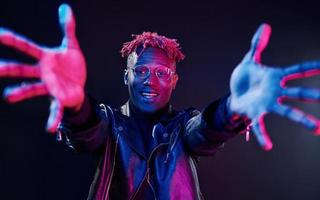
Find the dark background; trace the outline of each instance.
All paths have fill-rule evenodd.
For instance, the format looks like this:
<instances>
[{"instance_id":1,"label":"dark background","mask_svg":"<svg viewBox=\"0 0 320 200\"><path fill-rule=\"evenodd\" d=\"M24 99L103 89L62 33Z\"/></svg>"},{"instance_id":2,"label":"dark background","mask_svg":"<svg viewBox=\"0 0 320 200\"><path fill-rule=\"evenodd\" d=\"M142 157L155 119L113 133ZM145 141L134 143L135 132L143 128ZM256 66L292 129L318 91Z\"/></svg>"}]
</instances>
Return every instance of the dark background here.
<instances>
[{"instance_id":1,"label":"dark background","mask_svg":"<svg viewBox=\"0 0 320 200\"><path fill-rule=\"evenodd\" d=\"M122 82L122 73L125 62L118 53L123 43L131 39L130 35L144 31L156 31L169 37L178 39L187 58L177 66L180 77L179 83L172 100L173 105L179 109L194 106L200 109L213 100L225 94L228 90L228 82L231 73L249 48L251 37L258 26L264 21L272 25L273 33L269 46L263 56L264 63L274 66L284 66L310 59L320 59L320 16L319 7L315 2L307 1L206 1L139 1L103 0L79 1L69 1L75 13L77 22L77 35L87 60L88 76L86 87L88 92L101 101L114 105L120 105L128 99L127 89ZM230 141L222 151L212 158L203 158L200 163L199 172L201 187L206 199L232 200L237 199L255 200L284 199L296 200L301 199L316 200L320 199L320 138L314 136L301 126L275 115L269 115L266 119L267 128L274 142L274 149L268 153L261 150L254 138L247 144L242 135ZM48 115L49 101L48 97L37 97L11 106L1 99L0 104L0 199L59 199L64 200L85 199L94 173L94 165L89 155L76 155L62 144L55 141L54 137L45 132L44 128ZM0 26L8 27L42 45L55 46L61 42L61 32L58 24L57 11L58 7L63 1L54 0L0 1ZM11 49L0 46L0 58L31 62L35 61ZM292 101L288 103L320 117L320 105L313 103L309 104ZM316 77L292 82L291 85L298 85L319 87L320 79ZM8 85L18 83L22 80L1 78L0 83L0 92Z\"/></svg>"}]
</instances>

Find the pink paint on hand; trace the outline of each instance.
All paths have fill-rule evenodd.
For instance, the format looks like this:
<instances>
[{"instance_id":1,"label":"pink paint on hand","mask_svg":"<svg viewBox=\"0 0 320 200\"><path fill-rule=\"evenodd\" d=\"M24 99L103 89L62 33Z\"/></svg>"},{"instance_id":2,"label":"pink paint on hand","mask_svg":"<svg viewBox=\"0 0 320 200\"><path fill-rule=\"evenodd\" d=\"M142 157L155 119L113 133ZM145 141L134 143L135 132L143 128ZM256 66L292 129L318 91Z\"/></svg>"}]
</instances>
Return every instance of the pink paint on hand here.
<instances>
[{"instance_id":1,"label":"pink paint on hand","mask_svg":"<svg viewBox=\"0 0 320 200\"><path fill-rule=\"evenodd\" d=\"M304 72L297 73L291 74L289 75L284 77L281 81L281 85L282 87L286 87L286 82L290 81L291 80L297 79L306 78L318 75L320 75L320 69L313 69L315 70L311 70Z\"/></svg>"},{"instance_id":2,"label":"pink paint on hand","mask_svg":"<svg viewBox=\"0 0 320 200\"><path fill-rule=\"evenodd\" d=\"M262 52L266 47L268 43L271 33L271 26L267 24L263 24L262 26L263 26L262 32L258 37L260 38L257 38L258 42L257 46L256 47L255 54L254 52L253 58L255 62L260 63L261 61L261 56Z\"/></svg>"},{"instance_id":3,"label":"pink paint on hand","mask_svg":"<svg viewBox=\"0 0 320 200\"><path fill-rule=\"evenodd\" d=\"M42 55L42 51L40 47L32 42L10 31L5 29L0 29L0 43L14 48L33 57L37 59L40 59Z\"/></svg>"},{"instance_id":4,"label":"pink paint on hand","mask_svg":"<svg viewBox=\"0 0 320 200\"><path fill-rule=\"evenodd\" d=\"M258 120L262 135L262 136L264 139L264 143L262 148L267 151L271 150L273 147L272 141L271 140L267 132L264 120L264 116L267 114L265 113L258 119L260 120Z\"/></svg>"}]
</instances>

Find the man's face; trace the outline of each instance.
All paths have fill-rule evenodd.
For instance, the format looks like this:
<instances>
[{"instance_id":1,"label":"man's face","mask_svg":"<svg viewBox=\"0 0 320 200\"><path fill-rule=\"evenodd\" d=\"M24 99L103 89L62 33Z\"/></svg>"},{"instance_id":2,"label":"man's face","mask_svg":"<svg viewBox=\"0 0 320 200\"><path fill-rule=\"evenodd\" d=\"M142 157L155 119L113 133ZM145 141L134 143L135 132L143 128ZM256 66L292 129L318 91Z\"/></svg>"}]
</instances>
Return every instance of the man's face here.
<instances>
[{"instance_id":1,"label":"man's face","mask_svg":"<svg viewBox=\"0 0 320 200\"><path fill-rule=\"evenodd\" d=\"M166 106L170 99L172 92L176 85L178 78L178 74L172 74L170 78L167 80L159 78L155 73L157 68L161 68L166 67L170 69L175 73L175 62L167 57L166 53L162 50L157 48L147 47L139 57L133 67L142 66L149 67L150 73L147 77L143 78L139 77L135 75L132 69L128 69L128 73L126 77L125 77L128 87L131 102L140 110L144 112L151 113L156 111Z\"/></svg>"}]
</instances>

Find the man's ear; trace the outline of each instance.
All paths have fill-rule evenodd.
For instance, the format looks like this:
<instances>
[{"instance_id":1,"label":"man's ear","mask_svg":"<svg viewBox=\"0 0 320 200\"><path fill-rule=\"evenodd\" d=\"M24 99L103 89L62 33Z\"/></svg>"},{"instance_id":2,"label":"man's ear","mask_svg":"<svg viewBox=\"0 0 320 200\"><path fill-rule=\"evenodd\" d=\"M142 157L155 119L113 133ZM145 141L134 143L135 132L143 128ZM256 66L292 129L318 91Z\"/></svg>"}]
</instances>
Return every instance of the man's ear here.
<instances>
[{"instance_id":1,"label":"man's ear","mask_svg":"<svg viewBox=\"0 0 320 200\"><path fill-rule=\"evenodd\" d=\"M176 74L174 74L172 81L172 88L175 89L176 87L177 81L178 83L179 76Z\"/></svg>"},{"instance_id":2,"label":"man's ear","mask_svg":"<svg viewBox=\"0 0 320 200\"><path fill-rule=\"evenodd\" d=\"M125 69L123 75L123 80L125 85L128 85L128 71L129 73L128 69Z\"/></svg>"}]
</instances>

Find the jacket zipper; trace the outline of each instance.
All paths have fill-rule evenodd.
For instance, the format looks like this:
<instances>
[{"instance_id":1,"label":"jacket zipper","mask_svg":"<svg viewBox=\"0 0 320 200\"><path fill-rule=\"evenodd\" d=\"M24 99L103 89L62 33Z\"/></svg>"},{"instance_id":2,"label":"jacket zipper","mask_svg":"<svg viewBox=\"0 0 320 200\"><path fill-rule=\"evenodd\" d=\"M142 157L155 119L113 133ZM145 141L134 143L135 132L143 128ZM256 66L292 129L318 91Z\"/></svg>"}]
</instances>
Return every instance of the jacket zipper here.
<instances>
[{"instance_id":1,"label":"jacket zipper","mask_svg":"<svg viewBox=\"0 0 320 200\"><path fill-rule=\"evenodd\" d=\"M111 181L113 176L115 165L115 161L117 152L117 148L119 139L119 134L117 134L117 136L116 141L114 154L112 166L111 173L108 180L108 184L106 193L104 193L105 195L104 199L106 200L108 199L109 189L110 191ZM107 110L107 109L105 105L104 104L100 104L100 106L104 112L107 120L108 117ZM112 126L114 127L115 124L114 121L113 117L112 118ZM110 111L112 112L111 108ZM113 113L111 114L113 115Z\"/></svg>"},{"instance_id":2,"label":"jacket zipper","mask_svg":"<svg viewBox=\"0 0 320 200\"><path fill-rule=\"evenodd\" d=\"M150 172L149 174L150 169L148 165L148 170L147 174L148 172L147 178L147 182L151 189L153 193L154 197L155 200L157 200L157 199L154 188L153 187L151 183L150 182Z\"/></svg>"},{"instance_id":3,"label":"jacket zipper","mask_svg":"<svg viewBox=\"0 0 320 200\"><path fill-rule=\"evenodd\" d=\"M178 136L176 133L178 128L178 130L179 132L181 127L179 125L179 127L176 128L170 138L169 143L162 143L155 147L152 151L147 161L147 170L146 174L145 174L143 179L138 188L130 200L133 200L137 194L145 180L147 177L147 182L149 186L150 186L152 191L155 198L156 199L155 191L153 187L150 182L150 177L149 170L150 170L149 166L149 162L153 154L159 147L164 145L168 145L168 148L170 148L169 152L167 153L165 163L169 162L168 161L169 153L173 148L176 142ZM154 129L153 127L152 136L154 136L155 127Z\"/></svg>"},{"instance_id":4,"label":"jacket zipper","mask_svg":"<svg viewBox=\"0 0 320 200\"><path fill-rule=\"evenodd\" d=\"M164 162L164 163L168 163L169 159L169 156L175 146L176 143L178 139L178 137L181 127L179 124L175 129L174 129L169 141L169 144L166 156L166 158Z\"/></svg>"},{"instance_id":5,"label":"jacket zipper","mask_svg":"<svg viewBox=\"0 0 320 200\"><path fill-rule=\"evenodd\" d=\"M113 163L111 173L109 177L107 190L105 194L105 198L103 199L107 200L109 192L110 186L111 186L111 182L113 175L115 166L115 162L117 150L118 143L119 137L119 133L117 136L116 142L114 155L113 159Z\"/></svg>"},{"instance_id":6,"label":"jacket zipper","mask_svg":"<svg viewBox=\"0 0 320 200\"><path fill-rule=\"evenodd\" d=\"M153 149L149 157L148 156L147 165L147 170L142 181L141 182L138 188L134 194L130 199L131 200L133 200L136 196L142 185L145 181L146 177L147 178L147 182L148 184L151 188L153 192L153 194L155 198L156 199L157 199L155 193L154 189L151 184L149 180L150 180L150 176L149 172L150 168L149 165L150 159L151 159L154 152L160 147L169 144L167 143L162 143L160 144Z\"/></svg>"}]
</instances>

